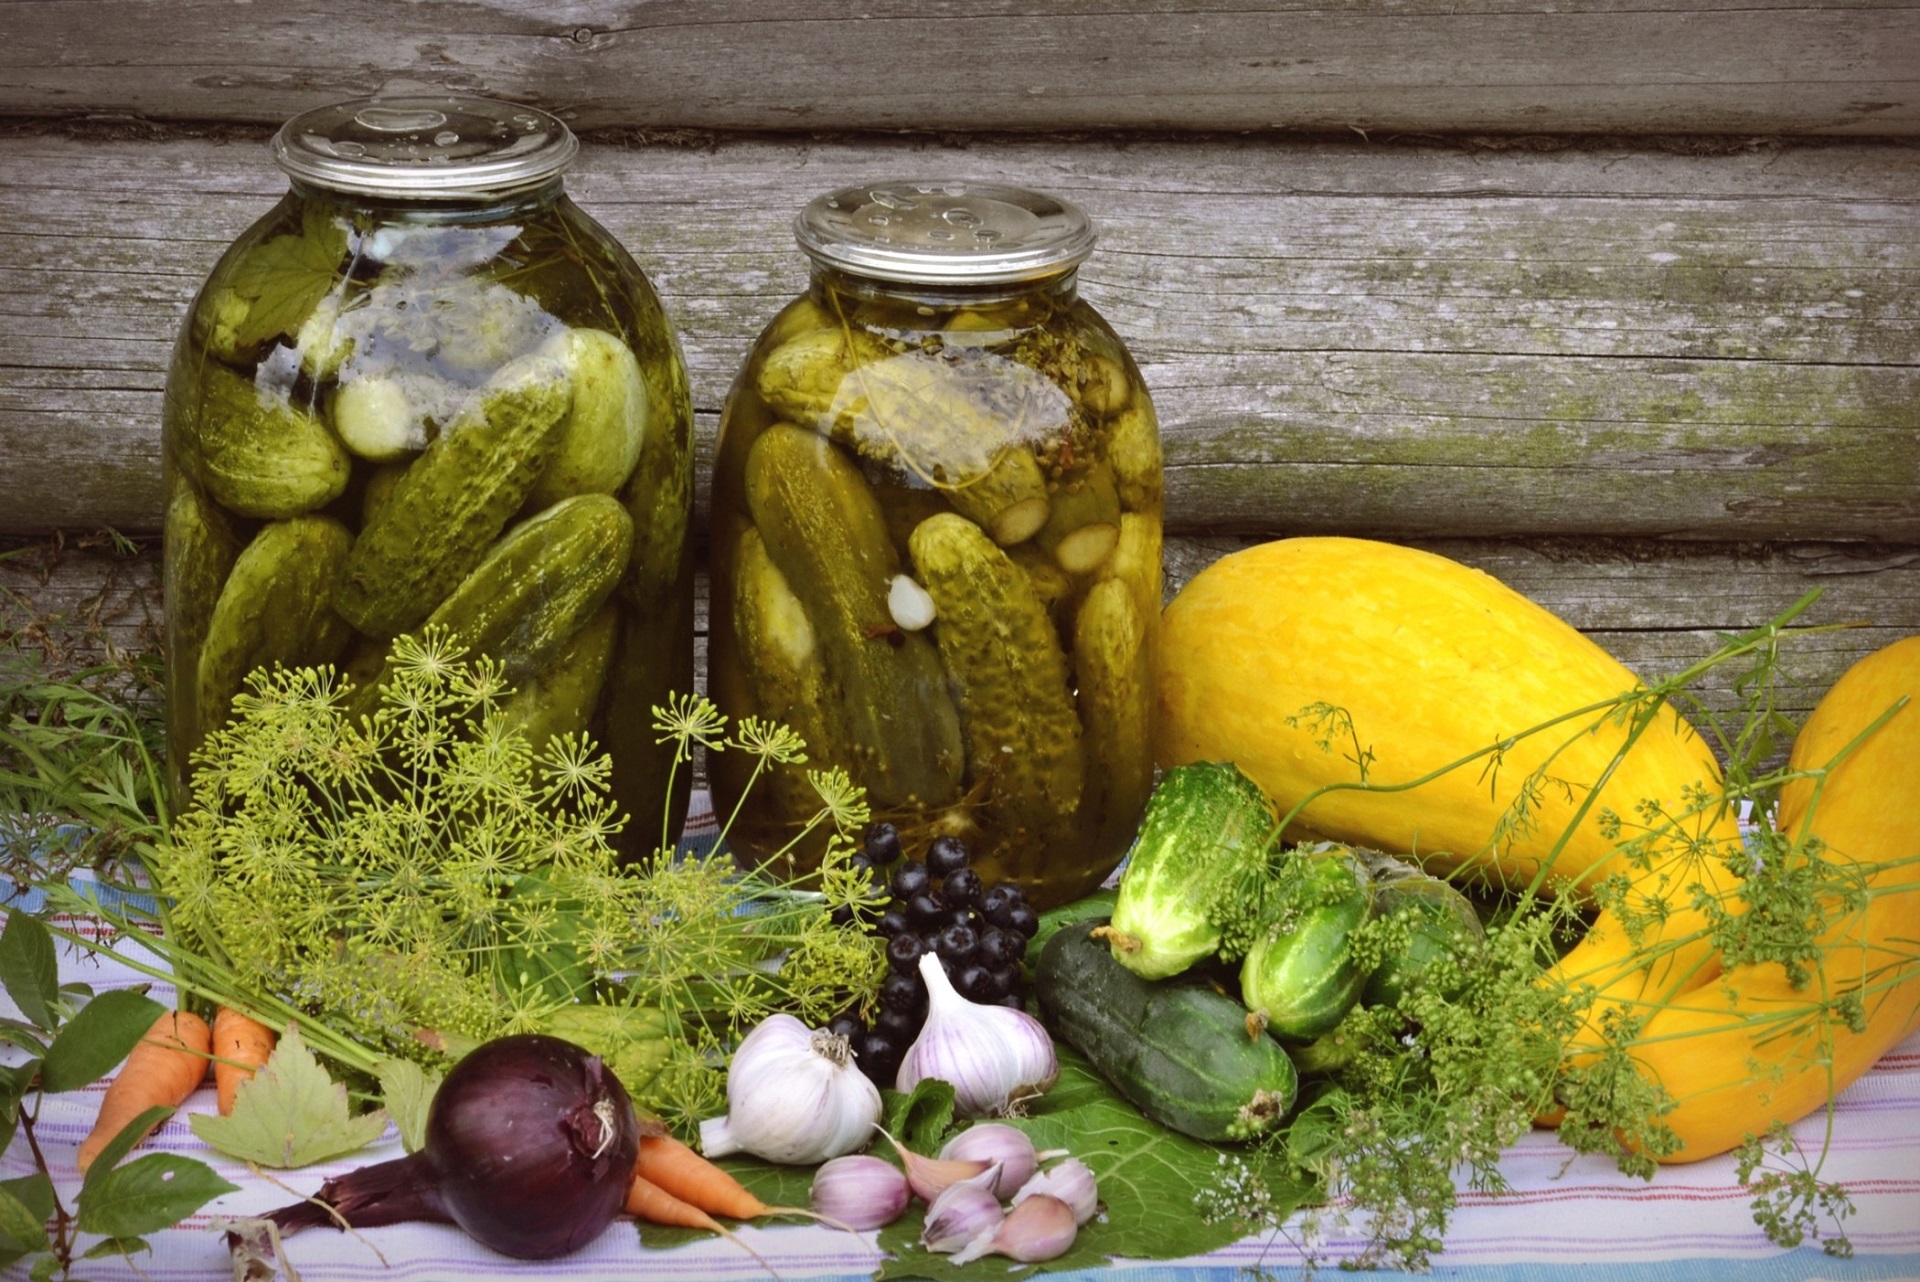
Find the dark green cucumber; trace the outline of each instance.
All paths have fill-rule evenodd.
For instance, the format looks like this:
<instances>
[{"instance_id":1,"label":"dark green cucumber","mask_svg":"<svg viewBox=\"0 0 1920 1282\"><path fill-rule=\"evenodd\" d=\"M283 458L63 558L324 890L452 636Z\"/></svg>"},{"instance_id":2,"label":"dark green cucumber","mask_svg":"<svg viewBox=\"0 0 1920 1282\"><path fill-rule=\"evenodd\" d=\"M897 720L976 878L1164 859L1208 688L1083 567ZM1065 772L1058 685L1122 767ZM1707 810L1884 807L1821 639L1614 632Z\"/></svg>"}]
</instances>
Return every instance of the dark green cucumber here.
<instances>
[{"instance_id":1,"label":"dark green cucumber","mask_svg":"<svg viewBox=\"0 0 1920 1282\"><path fill-rule=\"evenodd\" d=\"M1444 958L1464 960L1484 943L1484 929L1471 902L1449 883L1396 861L1387 861L1387 870L1375 866L1375 916L1395 925L1387 932L1388 950L1367 980L1361 999L1369 1006L1398 1006L1405 995L1427 981Z\"/></svg>"},{"instance_id":2,"label":"dark green cucumber","mask_svg":"<svg viewBox=\"0 0 1920 1282\"><path fill-rule=\"evenodd\" d=\"M229 510L244 516L271 519L291 517L320 508L344 492L349 478L349 460L344 448L321 419L292 404L285 396L261 391L252 380L210 361L200 372L200 399L182 432L180 458L213 498Z\"/></svg>"},{"instance_id":3,"label":"dark green cucumber","mask_svg":"<svg viewBox=\"0 0 1920 1282\"><path fill-rule=\"evenodd\" d=\"M1282 874L1283 888L1277 899L1277 912L1246 954L1241 973L1242 996L1247 1009L1275 1036L1292 1041L1310 1041L1332 1030L1358 1001L1368 976L1353 954L1352 935L1372 915L1372 889L1367 867L1353 851L1341 846L1297 850Z\"/></svg>"},{"instance_id":4,"label":"dark green cucumber","mask_svg":"<svg viewBox=\"0 0 1920 1282\"><path fill-rule=\"evenodd\" d=\"M1193 763L1169 769L1152 795L1121 882L1107 940L1117 961L1146 980L1171 977L1222 948L1222 922L1250 911L1250 903L1270 879L1277 817L1261 788L1231 763ZM1244 950L1252 932L1243 932L1236 951Z\"/></svg>"},{"instance_id":5,"label":"dark green cucumber","mask_svg":"<svg viewBox=\"0 0 1920 1282\"><path fill-rule=\"evenodd\" d=\"M1104 943L1092 935L1101 922L1097 918L1061 928L1043 949L1036 969L1035 988L1049 1027L1148 1117L1180 1133L1209 1142L1252 1139L1283 1120L1296 1099L1299 1078L1286 1052L1270 1038L1249 1033L1246 1011L1235 1001L1203 985L1147 982L1116 963Z\"/></svg>"}]
</instances>

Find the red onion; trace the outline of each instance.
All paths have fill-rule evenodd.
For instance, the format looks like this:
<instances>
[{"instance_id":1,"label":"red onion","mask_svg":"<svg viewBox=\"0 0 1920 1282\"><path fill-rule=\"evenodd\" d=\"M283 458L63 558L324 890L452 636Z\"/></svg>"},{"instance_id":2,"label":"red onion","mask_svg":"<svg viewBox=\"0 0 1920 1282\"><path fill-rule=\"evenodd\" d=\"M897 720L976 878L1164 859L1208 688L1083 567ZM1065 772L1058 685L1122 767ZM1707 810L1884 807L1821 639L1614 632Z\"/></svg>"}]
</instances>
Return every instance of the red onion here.
<instances>
[{"instance_id":1,"label":"red onion","mask_svg":"<svg viewBox=\"0 0 1920 1282\"><path fill-rule=\"evenodd\" d=\"M625 1089L599 1059L564 1039L527 1033L486 1042L454 1066L442 1083L430 1109L425 1144L418 1152L325 1182L315 1198L271 1213L283 1232L337 1222L335 1215L357 1229L410 1221L454 1223L491 1250L520 1259L549 1259L575 1250L596 1238L620 1210L634 1170L639 1129Z\"/></svg>"}]
</instances>

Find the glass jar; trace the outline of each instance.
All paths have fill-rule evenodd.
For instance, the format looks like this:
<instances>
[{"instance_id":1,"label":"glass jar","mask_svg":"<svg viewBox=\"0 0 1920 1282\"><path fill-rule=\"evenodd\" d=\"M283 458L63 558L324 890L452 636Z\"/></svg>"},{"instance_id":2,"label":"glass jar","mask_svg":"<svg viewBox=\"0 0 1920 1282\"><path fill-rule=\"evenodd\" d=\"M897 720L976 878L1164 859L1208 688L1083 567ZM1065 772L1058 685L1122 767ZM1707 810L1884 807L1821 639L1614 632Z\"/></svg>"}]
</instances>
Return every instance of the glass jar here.
<instances>
[{"instance_id":1,"label":"glass jar","mask_svg":"<svg viewBox=\"0 0 1920 1282\"><path fill-rule=\"evenodd\" d=\"M565 732L591 733L612 756L615 798L631 817L629 854L649 848L667 801L664 749L653 742L650 709L671 690L692 690L691 409L685 370L661 302L633 259L564 194L561 176L578 147L564 123L538 110L478 98L440 96L349 101L288 121L272 143L291 190L223 254L192 305L176 348L165 391L167 750L176 805L185 798L192 752L226 717L249 672L264 665L336 665L355 682L354 710L372 710L392 639L437 623L500 663L514 691L504 709L538 746Z\"/></svg>"},{"instance_id":2,"label":"glass jar","mask_svg":"<svg viewBox=\"0 0 1920 1282\"><path fill-rule=\"evenodd\" d=\"M813 200L796 219L797 241L813 262L810 290L779 313L756 342L727 400L720 430L712 497L710 693L725 713L781 721L805 739L808 760L753 781L738 752L713 759L711 780L719 815L745 800L730 839L750 858L763 861L786 849L822 804L806 772L839 766L866 790L875 818L894 823L911 855L941 833L963 837L983 878L1014 880L1042 907L1093 890L1126 853L1152 785L1152 672L1161 600L1162 468L1156 417L1136 366L1112 329L1078 296L1076 273L1095 239L1086 215L1060 199L1006 187L945 182L893 182L842 190ZM819 856L817 839L788 852L800 867Z\"/></svg>"}]
</instances>

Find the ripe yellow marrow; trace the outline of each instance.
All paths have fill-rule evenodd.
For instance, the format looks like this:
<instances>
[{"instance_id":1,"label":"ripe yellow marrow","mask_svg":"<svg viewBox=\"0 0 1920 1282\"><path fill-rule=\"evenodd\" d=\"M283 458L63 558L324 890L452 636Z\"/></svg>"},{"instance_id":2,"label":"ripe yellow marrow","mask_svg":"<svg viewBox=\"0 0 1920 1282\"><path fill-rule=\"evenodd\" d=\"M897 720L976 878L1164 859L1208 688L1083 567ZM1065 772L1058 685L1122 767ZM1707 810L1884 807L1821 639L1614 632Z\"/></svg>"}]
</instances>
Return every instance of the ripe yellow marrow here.
<instances>
[{"instance_id":1,"label":"ripe yellow marrow","mask_svg":"<svg viewBox=\"0 0 1920 1282\"><path fill-rule=\"evenodd\" d=\"M1637 1065L1677 1102L1665 1120L1682 1143L1670 1162L1692 1162L1724 1152L1779 1122L1792 1122L1820 1107L1920 1025L1920 771L1920 635L1895 643L1855 663L1822 699L1797 737L1788 762L1794 770L1821 771L1903 697L1909 701L1823 775L1794 779L1782 789L1775 825L1788 837L1818 836L1831 858L1850 860L1865 868L1870 897L1864 907L1831 923L1821 938L1825 956L1806 987L1795 990L1778 964L1743 964L1661 1008L1649 1019L1632 1051ZM1823 1004L1857 993L1865 1016L1862 1032L1823 1012Z\"/></svg>"},{"instance_id":2,"label":"ripe yellow marrow","mask_svg":"<svg viewBox=\"0 0 1920 1282\"><path fill-rule=\"evenodd\" d=\"M1167 608L1163 622L1156 751L1163 768L1195 761L1233 761L1285 811L1324 785L1358 781L1361 756L1371 785L1406 785L1554 718L1602 703L1642 685L1634 674L1564 621L1483 572L1433 554L1370 540L1314 536L1264 543L1219 560L1196 576ZM1317 797L1300 815L1303 826L1334 841L1412 854L1431 870L1474 869L1508 885L1524 885L1549 863L1549 894L1613 871L1617 841L1601 828L1603 807L1631 818L1643 800L1683 813L1689 787L1718 788L1719 769L1708 747L1679 715L1663 710L1623 754L1629 730L1600 710L1573 717L1547 732L1515 740L1499 754L1400 791L1337 791ZM1717 809L1692 821L1690 832L1715 840L1738 841L1732 816ZM1512 822L1523 791L1531 797L1525 823Z\"/></svg>"}]
</instances>

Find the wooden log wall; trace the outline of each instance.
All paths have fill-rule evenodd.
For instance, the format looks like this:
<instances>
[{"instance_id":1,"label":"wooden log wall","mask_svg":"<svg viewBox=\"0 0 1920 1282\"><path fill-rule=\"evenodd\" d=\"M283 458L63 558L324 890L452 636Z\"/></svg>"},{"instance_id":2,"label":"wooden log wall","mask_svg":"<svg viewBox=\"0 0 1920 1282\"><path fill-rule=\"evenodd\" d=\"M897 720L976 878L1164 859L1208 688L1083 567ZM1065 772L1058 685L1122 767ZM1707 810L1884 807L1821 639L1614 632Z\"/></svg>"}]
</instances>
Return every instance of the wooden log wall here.
<instances>
[{"instance_id":1,"label":"wooden log wall","mask_svg":"<svg viewBox=\"0 0 1920 1282\"><path fill-rule=\"evenodd\" d=\"M796 3L342 4L314 10L175 3L54 0L8 7L0 50L0 343L0 531L21 546L0 561L1 627L61 613L94 619L93 640L150 647L163 364L193 291L222 248L284 189L263 145L275 123L298 110L359 93L432 87L489 93L561 111L588 139L569 189L636 254L674 313L692 374L704 469L725 388L759 326L805 281L788 220L812 194L875 175L960 175L1052 190L1087 207L1103 232L1082 288L1129 341L1160 407L1168 455L1170 588L1223 551L1261 537L1334 531L1418 543L1482 566L1562 614L1645 674L1668 672L1821 587L1811 619L1861 626L1811 639L1789 654L1789 710L1804 709L1850 659L1920 627L1920 6L1895 4L1484 4L1249 5L1225 15L1186 4L987 3L844 6ZM135 538L132 552L84 535L105 526Z\"/></svg>"}]
</instances>

